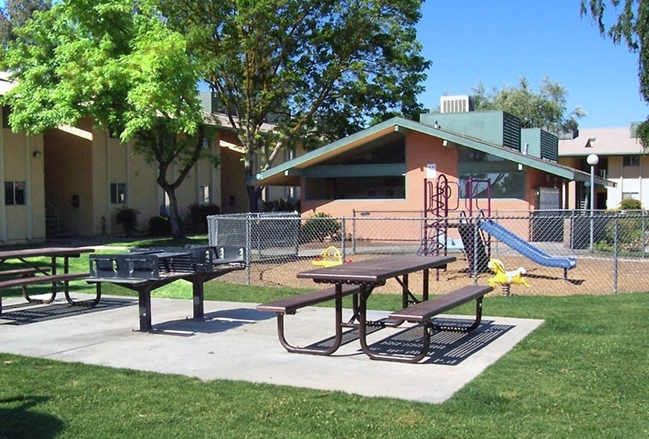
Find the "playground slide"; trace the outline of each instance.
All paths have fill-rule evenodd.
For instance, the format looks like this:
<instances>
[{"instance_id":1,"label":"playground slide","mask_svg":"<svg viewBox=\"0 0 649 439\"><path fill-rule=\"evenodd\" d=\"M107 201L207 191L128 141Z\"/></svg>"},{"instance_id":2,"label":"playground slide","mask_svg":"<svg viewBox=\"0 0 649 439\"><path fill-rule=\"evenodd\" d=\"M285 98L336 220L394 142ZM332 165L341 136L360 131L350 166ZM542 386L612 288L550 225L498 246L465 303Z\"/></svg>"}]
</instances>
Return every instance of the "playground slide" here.
<instances>
[{"instance_id":1,"label":"playground slide","mask_svg":"<svg viewBox=\"0 0 649 439\"><path fill-rule=\"evenodd\" d=\"M499 240L509 247L526 257L539 264L550 267L564 268L564 270L573 269L576 265L576 258L568 257L551 256L509 231L492 220L484 220L479 223L482 230Z\"/></svg>"}]
</instances>

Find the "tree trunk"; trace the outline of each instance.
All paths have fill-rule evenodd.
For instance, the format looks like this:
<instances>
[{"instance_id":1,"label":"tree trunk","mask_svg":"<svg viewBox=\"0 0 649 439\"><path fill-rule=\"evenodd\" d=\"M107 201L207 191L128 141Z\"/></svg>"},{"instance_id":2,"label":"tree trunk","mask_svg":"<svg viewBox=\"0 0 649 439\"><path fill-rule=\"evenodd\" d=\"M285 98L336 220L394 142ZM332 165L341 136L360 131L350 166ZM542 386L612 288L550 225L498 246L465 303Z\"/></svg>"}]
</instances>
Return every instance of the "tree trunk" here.
<instances>
[{"instance_id":1,"label":"tree trunk","mask_svg":"<svg viewBox=\"0 0 649 439\"><path fill-rule=\"evenodd\" d=\"M170 213L171 231L173 240L181 240L184 236L182 232L181 219L178 210L177 198L173 187L169 187L165 189L165 190L169 197L170 203Z\"/></svg>"}]
</instances>

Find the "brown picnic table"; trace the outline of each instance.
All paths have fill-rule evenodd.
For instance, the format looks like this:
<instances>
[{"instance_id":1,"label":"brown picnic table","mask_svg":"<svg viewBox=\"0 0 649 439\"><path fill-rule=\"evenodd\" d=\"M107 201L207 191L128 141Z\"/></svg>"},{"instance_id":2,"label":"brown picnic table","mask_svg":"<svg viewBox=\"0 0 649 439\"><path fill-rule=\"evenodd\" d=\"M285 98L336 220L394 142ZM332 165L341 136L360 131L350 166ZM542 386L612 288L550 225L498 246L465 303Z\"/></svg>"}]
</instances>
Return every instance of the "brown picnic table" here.
<instances>
[{"instance_id":1,"label":"brown picnic table","mask_svg":"<svg viewBox=\"0 0 649 439\"><path fill-rule=\"evenodd\" d=\"M317 283L332 284L332 287L259 305L256 310L275 312L277 316L277 326L278 336L283 347L289 352L319 355L330 355L338 349L342 342L344 328L353 327L358 328L361 348L371 359L392 361L417 362L428 354L431 331L435 329L453 331L471 331L478 327L481 317L482 297L493 289L488 286L469 285L441 296L429 299L430 270L446 268L447 264L456 261L455 256L389 256L318 269L310 270L298 273L296 277L312 279ZM335 337L332 345L326 349L293 346L287 341L284 334L284 314L294 314L300 308L328 300L335 300ZM367 342L367 328L372 326L387 327L395 327L407 322L422 324L424 337L421 352L412 356L391 356L373 352ZM401 285L403 310L392 312L386 320L375 322L367 321L367 301L375 288L384 285L388 279L394 279ZM476 318L472 325L466 326L437 326L432 323L431 317L458 306L471 300L476 300ZM416 273L422 273L423 278L421 296L421 300L412 293L409 284L409 276ZM342 319L342 297L351 295L353 299L353 316L346 324Z\"/></svg>"},{"instance_id":2,"label":"brown picnic table","mask_svg":"<svg viewBox=\"0 0 649 439\"><path fill-rule=\"evenodd\" d=\"M139 320L139 332L153 332L151 313L151 292L178 280L184 280L192 282L193 319L202 319L204 315L204 283L233 271L246 269L245 248L234 246L194 246L189 248L159 249L137 249L129 253L90 255L90 276L86 281L96 284L100 290L102 283L110 283L138 292Z\"/></svg>"},{"instance_id":3,"label":"brown picnic table","mask_svg":"<svg viewBox=\"0 0 649 439\"><path fill-rule=\"evenodd\" d=\"M93 253L94 249L87 247L45 247L43 248L35 248L0 251L0 279L0 291L8 288L21 287L24 298L31 303L50 303L54 301L58 292L58 287L62 285L66 300L72 305L93 307L100 301L99 289L94 300L76 301L71 298L69 290L69 281L86 278L89 274L85 272L69 273L69 258L79 258L83 253ZM46 299L34 299L28 293L27 287L31 285L44 284L51 283L50 297ZM43 258L49 258L51 263L47 264L38 261ZM0 293L0 315L2 312L2 298ZM61 259L63 272L58 271Z\"/></svg>"}]
</instances>

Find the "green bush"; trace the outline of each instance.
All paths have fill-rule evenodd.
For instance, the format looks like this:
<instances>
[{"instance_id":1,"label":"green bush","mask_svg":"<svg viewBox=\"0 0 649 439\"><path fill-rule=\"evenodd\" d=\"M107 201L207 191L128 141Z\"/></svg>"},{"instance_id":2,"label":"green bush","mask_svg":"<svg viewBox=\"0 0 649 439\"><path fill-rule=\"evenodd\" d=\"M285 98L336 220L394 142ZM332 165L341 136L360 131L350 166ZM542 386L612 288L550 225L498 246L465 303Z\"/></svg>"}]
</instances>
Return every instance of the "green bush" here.
<instances>
[{"instance_id":1,"label":"green bush","mask_svg":"<svg viewBox=\"0 0 649 439\"><path fill-rule=\"evenodd\" d=\"M282 198L282 199L271 201L263 201L264 211L269 212L291 212L295 211L300 212L300 200L293 202Z\"/></svg>"},{"instance_id":2,"label":"green bush","mask_svg":"<svg viewBox=\"0 0 649 439\"><path fill-rule=\"evenodd\" d=\"M641 210L642 208L642 204L640 200L629 198L625 199L623 199L620 204L620 209L623 210Z\"/></svg>"},{"instance_id":3,"label":"green bush","mask_svg":"<svg viewBox=\"0 0 649 439\"><path fill-rule=\"evenodd\" d=\"M207 217L211 215L216 215L221 213L220 207L212 203L208 203L202 204L194 203L189 206L189 212L187 220L187 228L189 233L207 233Z\"/></svg>"},{"instance_id":4,"label":"green bush","mask_svg":"<svg viewBox=\"0 0 649 439\"><path fill-rule=\"evenodd\" d=\"M315 240L322 242L328 237L335 239L338 234L339 236L341 229L341 224L339 222L329 215L324 213L315 213L302 225L301 232L301 237L304 242Z\"/></svg>"},{"instance_id":5,"label":"green bush","mask_svg":"<svg viewBox=\"0 0 649 439\"><path fill-rule=\"evenodd\" d=\"M121 225L123 227L125 235L129 238L137 228L139 210L125 206L121 206L120 208L116 208L116 213L115 217L116 223Z\"/></svg>"},{"instance_id":6,"label":"green bush","mask_svg":"<svg viewBox=\"0 0 649 439\"><path fill-rule=\"evenodd\" d=\"M615 232L615 225L617 221L617 240L618 250L626 252L641 252L645 244L643 234L643 218L640 216L643 211L633 213L618 215L617 219L611 218L606 224L601 238L596 244L595 249L602 251L613 251L616 243ZM623 208L625 199L621 205L621 211L632 210L637 210L637 203L629 203L625 204L632 207ZM649 226L645 222L644 230ZM629 200L637 202L639 200ZM614 213L620 211L612 211Z\"/></svg>"},{"instance_id":7,"label":"green bush","mask_svg":"<svg viewBox=\"0 0 649 439\"><path fill-rule=\"evenodd\" d=\"M156 216L149 219L149 231L151 236L171 236L171 222L170 217L166 216Z\"/></svg>"}]
</instances>

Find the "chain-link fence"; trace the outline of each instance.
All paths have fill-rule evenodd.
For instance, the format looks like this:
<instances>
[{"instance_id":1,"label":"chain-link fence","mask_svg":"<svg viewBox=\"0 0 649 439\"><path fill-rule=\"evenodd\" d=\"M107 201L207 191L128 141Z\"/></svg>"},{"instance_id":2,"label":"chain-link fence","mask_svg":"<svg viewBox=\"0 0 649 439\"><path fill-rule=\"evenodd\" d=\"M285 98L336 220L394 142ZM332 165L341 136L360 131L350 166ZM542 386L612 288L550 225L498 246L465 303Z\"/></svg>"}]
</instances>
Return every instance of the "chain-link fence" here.
<instances>
[{"instance_id":1,"label":"chain-link fence","mask_svg":"<svg viewBox=\"0 0 649 439\"><path fill-rule=\"evenodd\" d=\"M245 276L233 274L224 280L257 285L279 285L294 287L319 288L311 282L295 278L298 272L332 264L371 258L383 255L425 255L448 254L456 256L457 261L436 273L440 293L466 284L495 282L496 293L528 295L603 294L649 290L649 250L648 243L649 215L643 211L612 212L573 210L544 211L527 212L498 212L489 217L484 216L470 217L459 215L444 217L433 217L417 212L377 212L355 212L353 217L337 218L321 215L301 219L297 213L219 215L208 217L210 245L246 244L250 260ZM504 272L498 272L498 260L502 265Z\"/></svg>"}]
</instances>

